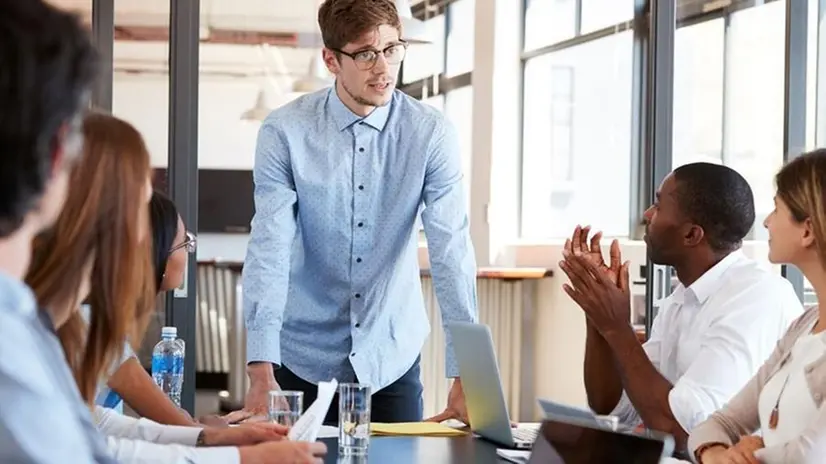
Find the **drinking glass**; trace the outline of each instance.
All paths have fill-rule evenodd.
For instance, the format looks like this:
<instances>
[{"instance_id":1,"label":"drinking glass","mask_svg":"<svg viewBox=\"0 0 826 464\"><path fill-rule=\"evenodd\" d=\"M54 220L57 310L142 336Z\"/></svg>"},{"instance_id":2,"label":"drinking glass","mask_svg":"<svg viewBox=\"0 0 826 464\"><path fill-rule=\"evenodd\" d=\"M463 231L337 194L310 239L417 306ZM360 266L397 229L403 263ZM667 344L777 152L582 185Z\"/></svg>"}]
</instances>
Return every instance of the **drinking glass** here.
<instances>
[{"instance_id":1,"label":"drinking glass","mask_svg":"<svg viewBox=\"0 0 826 464\"><path fill-rule=\"evenodd\" d=\"M303 408L303 391L295 391L272 390L269 392L268 417L270 422L290 427L292 427L302 414Z\"/></svg>"},{"instance_id":2,"label":"drinking glass","mask_svg":"<svg viewBox=\"0 0 826 464\"><path fill-rule=\"evenodd\" d=\"M370 435L371 391L369 385L350 383L345 383L339 385L339 454L344 455L365 455L368 451Z\"/></svg>"}]
</instances>

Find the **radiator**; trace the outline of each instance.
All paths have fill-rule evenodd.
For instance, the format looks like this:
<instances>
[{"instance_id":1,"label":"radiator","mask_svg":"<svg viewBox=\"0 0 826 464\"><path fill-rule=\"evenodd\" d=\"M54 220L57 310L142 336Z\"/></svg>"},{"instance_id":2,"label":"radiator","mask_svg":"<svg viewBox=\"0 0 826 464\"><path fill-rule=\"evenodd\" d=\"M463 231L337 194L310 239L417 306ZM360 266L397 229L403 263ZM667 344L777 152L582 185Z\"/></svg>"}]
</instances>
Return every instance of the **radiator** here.
<instances>
[{"instance_id":1,"label":"radiator","mask_svg":"<svg viewBox=\"0 0 826 464\"><path fill-rule=\"evenodd\" d=\"M532 420L534 408L533 381L533 302L535 295L535 280L508 280L479 278L477 283L479 322L490 326L506 404L513 421ZM422 285L426 308L431 324L431 333L422 350L422 380L424 388L424 416L429 417L442 411L447 403L450 383L445 378L445 359L444 336L439 309L431 278L422 276Z\"/></svg>"},{"instance_id":2,"label":"radiator","mask_svg":"<svg viewBox=\"0 0 826 464\"><path fill-rule=\"evenodd\" d=\"M506 403L513 421L532 420L534 408L533 381L533 326L533 311L537 280L481 279L477 279L479 322L490 326ZM229 393L233 400L242 401L248 386L245 371L245 333L241 303L240 273L228 267L211 264L199 264L198 269L198 281L196 327L196 371L201 372L229 374ZM445 360L444 337L439 308L430 277L423 276L421 280L426 309L431 323L431 333L422 350L421 377L424 387L423 400L425 417L429 417L442 411L446 405L450 382L445 377Z\"/></svg>"}]
</instances>

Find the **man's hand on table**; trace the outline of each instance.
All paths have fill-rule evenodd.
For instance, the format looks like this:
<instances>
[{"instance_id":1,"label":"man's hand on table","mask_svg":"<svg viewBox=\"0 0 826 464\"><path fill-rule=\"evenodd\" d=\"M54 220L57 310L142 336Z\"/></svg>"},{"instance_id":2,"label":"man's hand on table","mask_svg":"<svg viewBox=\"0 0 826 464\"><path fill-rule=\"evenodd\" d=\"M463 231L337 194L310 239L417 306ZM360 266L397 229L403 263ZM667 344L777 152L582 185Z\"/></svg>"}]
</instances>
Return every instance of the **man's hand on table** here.
<instances>
[{"instance_id":1,"label":"man's hand on table","mask_svg":"<svg viewBox=\"0 0 826 464\"><path fill-rule=\"evenodd\" d=\"M203 446L242 446L251 445L273 441L280 441L285 439L290 428L282 425L266 423L260 423L258 424L247 424L237 427L227 428L213 427L207 427L203 429L201 442Z\"/></svg>"},{"instance_id":2,"label":"man's hand on table","mask_svg":"<svg viewBox=\"0 0 826 464\"><path fill-rule=\"evenodd\" d=\"M442 422L451 419L455 419L460 421L469 426L469 422L465 400L465 396L462 388L461 379L456 377L452 385L448 396L447 407L443 412L426 420L429 422Z\"/></svg>"},{"instance_id":3,"label":"man's hand on table","mask_svg":"<svg viewBox=\"0 0 826 464\"><path fill-rule=\"evenodd\" d=\"M274 377L273 366L269 363L262 362L258 363L252 363L247 366L247 371L250 381L250 386L245 398L243 413L237 412L237 416L243 416L245 413L248 417L241 420L246 423L266 421L269 414L269 391L281 389ZM282 405L286 409L287 405Z\"/></svg>"}]
</instances>

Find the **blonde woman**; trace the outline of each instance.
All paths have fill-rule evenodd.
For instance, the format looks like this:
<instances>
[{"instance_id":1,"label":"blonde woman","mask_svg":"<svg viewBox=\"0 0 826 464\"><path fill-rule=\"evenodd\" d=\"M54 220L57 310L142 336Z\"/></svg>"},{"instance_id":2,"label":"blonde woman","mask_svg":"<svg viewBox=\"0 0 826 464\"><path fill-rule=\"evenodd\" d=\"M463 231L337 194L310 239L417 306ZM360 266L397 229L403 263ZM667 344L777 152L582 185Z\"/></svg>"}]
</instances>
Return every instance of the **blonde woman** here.
<instances>
[{"instance_id":1,"label":"blonde woman","mask_svg":"<svg viewBox=\"0 0 826 464\"><path fill-rule=\"evenodd\" d=\"M826 407L822 404L826 391L826 304L822 301L826 296L826 150L819 150L799 156L781 169L776 178L777 192L775 199L776 208L763 223L769 232L769 260L774 263L786 263L796 266L812 284L817 295L819 305L809 309L791 325L773 353L756 374L727 405L693 430L689 439L689 447L697 461L706 464L726 464L826 462L826 455L817 459L815 445L826 432ZM752 435L759 431L761 437Z\"/></svg>"}]
</instances>

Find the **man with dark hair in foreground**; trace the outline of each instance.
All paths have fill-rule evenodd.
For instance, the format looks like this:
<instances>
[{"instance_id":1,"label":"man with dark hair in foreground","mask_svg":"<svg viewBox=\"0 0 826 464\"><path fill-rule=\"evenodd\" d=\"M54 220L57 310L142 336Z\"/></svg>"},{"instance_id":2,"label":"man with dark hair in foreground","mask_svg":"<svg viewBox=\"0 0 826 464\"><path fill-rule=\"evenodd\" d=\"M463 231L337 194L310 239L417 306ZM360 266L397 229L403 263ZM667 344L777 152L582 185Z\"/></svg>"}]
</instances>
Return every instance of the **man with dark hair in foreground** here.
<instances>
[{"instance_id":1,"label":"man with dark hair in foreground","mask_svg":"<svg viewBox=\"0 0 826 464\"><path fill-rule=\"evenodd\" d=\"M671 433L682 450L690 430L723 405L754 375L791 323L802 313L802 306L789 281L744 255L740 248L755 220L753 194L745 178L730 168L712 163L695 163L679 167L663 180L653 204L645 213L647 253L655 264L673 266L680 282L670 296L658 302L659 311L647 342L640 345L630 324L630 301L628 263L620 264L619 242L611 243L610 265L604 264L597 234L588 245L588 229L577 228L566 246L560 266L571 280L563 288L586 314L587 330L584 376L589 405L596 413L617 415L623 423Z\"/></svg>"},{"instance_id":2,"label":"man with dark hair in foreground","mask_svg":"<svg viewBox=\"0 0 826 464\"><path fill-rule=\"evenodd\" d=\"M90 413L78 393L59 344L38 318L38 308L31 291L22 281L29 265L32 238L53 223L59 215L66 197L69 170L79 155L82 144L81 121L83 108L88 105L90 88L97 72L98 60L94 49L78 19L49 6L40 0L0 0L0 399L0 462L76 463L111 462L105 444L92 423Z\"/></svg>"}]
</instances>

